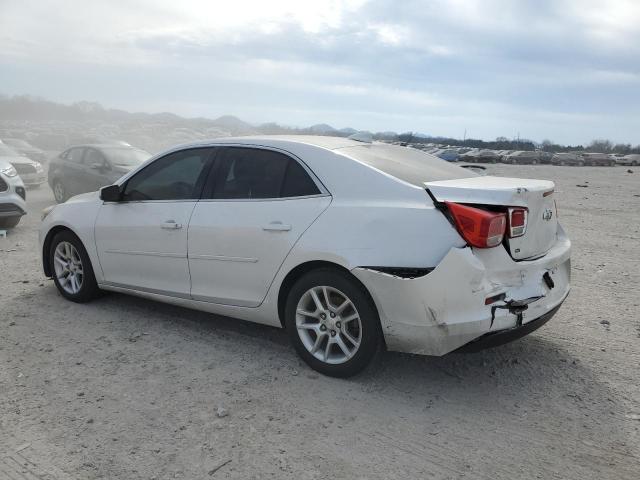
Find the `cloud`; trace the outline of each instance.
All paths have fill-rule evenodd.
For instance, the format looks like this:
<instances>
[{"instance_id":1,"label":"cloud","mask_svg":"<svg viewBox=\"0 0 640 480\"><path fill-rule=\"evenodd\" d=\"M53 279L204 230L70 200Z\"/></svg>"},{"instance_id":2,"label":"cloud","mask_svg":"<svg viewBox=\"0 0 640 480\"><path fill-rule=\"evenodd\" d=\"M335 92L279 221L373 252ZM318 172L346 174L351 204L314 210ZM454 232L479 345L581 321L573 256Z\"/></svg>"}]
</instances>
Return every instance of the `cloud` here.
<instances>
[{"instance_id":1,"label":"cloud","mask_svg":"<svg viewBox=\"0 0 640 480\"><path fill-rule=\"evenodd\" d=\"M640 29L640 4L632 0L542 0L534 1L482 0L404 0L303 2L288 0L261 2L243 0L225 1L116 0L109 2L0 0L0 72L4 73L6 93L35 93L60 99L78 100L79 95L125 108L133 101L138 109L179 108L182 114L214 115L223 113L246 114L249 120L312 123L330 121L365 129L419 130L435 134L456 135L465 129L488 138L520 130L523 136L584 143L595 135L639 143L640 122L634 114L640 107ZM44 80L40 81L20 77L37 70ZM27 85L38 91L19 91Z\"/></svg>"}]
</instances>

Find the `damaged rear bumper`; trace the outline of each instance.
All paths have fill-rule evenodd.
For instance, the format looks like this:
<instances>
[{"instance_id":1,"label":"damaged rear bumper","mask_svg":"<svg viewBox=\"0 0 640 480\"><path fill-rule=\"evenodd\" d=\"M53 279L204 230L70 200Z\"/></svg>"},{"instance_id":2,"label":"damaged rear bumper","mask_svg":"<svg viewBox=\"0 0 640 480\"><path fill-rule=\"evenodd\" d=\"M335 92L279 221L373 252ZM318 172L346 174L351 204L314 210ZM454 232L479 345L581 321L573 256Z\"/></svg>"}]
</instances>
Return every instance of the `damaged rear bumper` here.
<instances>
[{"instance_id":1,"label":"damaged rear bumper","mask_svg":"<svg viewBox=\"0 0 640 480\"><path fill-rule=\"evenodd\" d=\"M503 341L509 341L508 331L514 339L529 333L552 317L568 295L570 288L570 255L571 245L562 228L558 227L557 242L544 257L534 260L515 262L503 248L482 249L452 248L436 268L423 277L408 279L366 268L356 268L351 271L369 290L378 309L388 350L427 355L443 355L483 337L487 339L501 332ZM517 310L506 308L508 304L536 298L526 308ZM498 296L503 299L489 305L484 305L487 298ZM545 280L545 275L553 281Z\"/></svg>"},{"instance_id":2,"label":"damaged rear bumper","mask_svg":"<svg viewBox=\"0 0 640 480\"><path fill-rule=\"evenodd\" d=\"M475 352L505 344L523 337L543 326L552 318L559 309L561 305L559 305L540 317L522 325L498 331L487 333L457 349L456 352L463 352L468 353Z\"/></svg>"}]
</instances>

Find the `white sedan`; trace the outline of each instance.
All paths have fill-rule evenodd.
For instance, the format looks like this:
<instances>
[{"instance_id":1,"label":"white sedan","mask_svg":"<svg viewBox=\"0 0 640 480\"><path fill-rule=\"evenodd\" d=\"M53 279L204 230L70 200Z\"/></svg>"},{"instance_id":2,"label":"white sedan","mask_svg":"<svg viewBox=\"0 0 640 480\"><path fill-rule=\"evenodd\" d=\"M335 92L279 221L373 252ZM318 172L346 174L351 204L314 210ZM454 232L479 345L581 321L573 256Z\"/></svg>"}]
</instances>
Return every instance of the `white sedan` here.
<instances>
[{"instance_id":1,"label":"white sedan","mask_svg":"<svg viewBox=\"0 0 640 480\"><path fill-rule=\"evenodd\" d=\"M557 221L552 181L482 176L414 149L374 142L330 137L266 136L223 139L180 146L154 157L100 192L82 194L43 212L40 241L44 270L65 298L78 302L89 301L106 289L287 329L295 349L312 368L332 376L350 376L364 368L381 349L440 356L455 350L473 350L515 339L541 326L553 316L570 291L570 242Z\"/></svg>"}]
</instances>

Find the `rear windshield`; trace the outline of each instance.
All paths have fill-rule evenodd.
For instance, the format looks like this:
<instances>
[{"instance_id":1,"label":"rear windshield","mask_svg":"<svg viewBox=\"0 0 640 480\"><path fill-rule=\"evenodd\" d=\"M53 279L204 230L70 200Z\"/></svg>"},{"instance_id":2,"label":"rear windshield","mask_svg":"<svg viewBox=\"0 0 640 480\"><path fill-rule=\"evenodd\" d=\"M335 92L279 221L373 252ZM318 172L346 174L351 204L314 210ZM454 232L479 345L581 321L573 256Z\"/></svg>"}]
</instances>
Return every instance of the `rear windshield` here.
<instances>
[{"instance_id":1,"label":"rear windshield","mask_svg":"<svg viewBox=\"0 0 640 480\"><path fill-rule=\"evenodd\" d=\"M138 166L152 156L147 152L142 150L131 148L119 148L115 147L113 148L103 148L102 150L112 164L119 166L130 167Z\"/></svg>"},{"instance_id":2,"label":"rear windshield","mask_svg":"<svg viewBox=\"0 0 640 480\"><path fill-rule=\"evenodd\" d=\"M416 186L424 187L423 182L457 179L478 176L473 172L429 154L416 149L380 143L375 143L358 146L346 147L333 150L337 153L342 154Z\"/></svg>"}]
</instances>

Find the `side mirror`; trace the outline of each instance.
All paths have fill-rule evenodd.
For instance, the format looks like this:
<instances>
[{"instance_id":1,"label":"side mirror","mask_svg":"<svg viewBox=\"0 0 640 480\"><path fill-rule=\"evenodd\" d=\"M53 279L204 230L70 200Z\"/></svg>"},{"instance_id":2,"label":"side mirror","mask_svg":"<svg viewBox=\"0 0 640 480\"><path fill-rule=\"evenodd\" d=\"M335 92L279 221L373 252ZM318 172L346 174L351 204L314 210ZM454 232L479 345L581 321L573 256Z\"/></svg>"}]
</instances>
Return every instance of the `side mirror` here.
<instances>
[{"instance_id":1,"label":"side mirror","mask_svg":"<svg viewBox=\"0 0 640 480\"><path fill-rule=\"evenodd\" d=\"M117 202L121 201L121 196L122 198L120 187L117 185L110 185L100 189L100 197L102 201L109 202Z\"/></svg>"}]
</instances>

